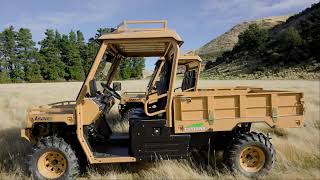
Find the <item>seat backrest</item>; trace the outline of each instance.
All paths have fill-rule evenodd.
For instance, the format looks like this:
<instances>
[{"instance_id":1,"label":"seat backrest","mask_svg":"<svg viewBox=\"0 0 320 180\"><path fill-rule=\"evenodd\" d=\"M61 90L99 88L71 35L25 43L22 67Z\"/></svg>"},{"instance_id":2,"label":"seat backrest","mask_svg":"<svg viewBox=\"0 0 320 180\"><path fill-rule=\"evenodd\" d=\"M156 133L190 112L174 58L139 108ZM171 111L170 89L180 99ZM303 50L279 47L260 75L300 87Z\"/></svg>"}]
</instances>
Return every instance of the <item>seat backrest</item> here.
<instances>
[{"instance_id":1,"label":"seat backrest","mask_svg":"<svg viewBox=\"0 0 320 180\"><path fill-rule=\"evenodd\" d=\"M182 88L181 86L182 91L184 91L191 88L195 87L196 79L196 71L194 70L190 70L192 71L186 71L184 77L182 84Z\"/></svg>"},{"instance_id":2,"label":"seat backrest","mask_svg":"<svg viewBox=\"0 0 320 180\"><path fill-rule=\"evenodd\" d=\"M98 92L95 79L92 79L89 83L90 96L92 97L96 96Z\"/></svg>"},{"instance_id":3,"label":"seat backrest","mask_svg":"<svg viewBox=\"0 0 320 180\"><path fill-rule=\"evenodd\" d=\"M169 88L170 83L171 67L171 63L172 62L168 61L166 62L165 62L161 70L160 75L160 80L157 84L157 91L158 95L161 95L167 93ZM160 99L159 98L157 105L157 109L160 110L164 109L166 106L167 101L167 97L165 97Z\"/></svg>"}]
</instances>

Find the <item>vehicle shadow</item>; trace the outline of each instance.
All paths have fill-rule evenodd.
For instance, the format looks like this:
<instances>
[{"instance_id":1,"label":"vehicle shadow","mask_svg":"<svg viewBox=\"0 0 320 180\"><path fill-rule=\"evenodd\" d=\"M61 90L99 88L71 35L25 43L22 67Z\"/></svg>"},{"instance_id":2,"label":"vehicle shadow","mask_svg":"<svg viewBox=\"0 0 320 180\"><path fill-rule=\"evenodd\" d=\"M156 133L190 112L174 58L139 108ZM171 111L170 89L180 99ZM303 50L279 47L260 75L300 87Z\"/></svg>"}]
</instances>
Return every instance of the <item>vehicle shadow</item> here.
<instances>
[{"instance_id":1,"label":"vehicle shadow","mask_svg":"<svg viewBox=\"0 0 320 180\"><path fill-rule=\"evenodd\" d=\"M27 158L30 153L31 153L32 147L27 141L20 137L20 129L16 127L17 128L11 128L0 130L0 167L2 172L10 172L20 170L23 174L27 174L27 167L28 169L27 162Z\"/></svg>"},{"instance_id":2,"label":"vehicle shadow","mask_svg":"<svg viewBox=\"0 0 320 180\"><path fill-rule=\"evenodd\" d=\"M87 173L82 175L84 177L93 178L93 179L97 178L101 178L112 179L116 178L123 179L121 178L130 179L134 178L140 179L149 178L146 172L154 172L165 175L166 171L168 170L167 167L175 169L192 169L193 171L198 173L205 172L206 175L212 176L219 176L222 174L229 174L229 172L223 164L222 161L222 153L218 152L216 159L209 157L209 164L207 157L201 154L193 155L188 159L184 160L162 160L151 162L122 163L118 164L105 164L89 165L87 168Z\"/></svg>"}]
</instances>

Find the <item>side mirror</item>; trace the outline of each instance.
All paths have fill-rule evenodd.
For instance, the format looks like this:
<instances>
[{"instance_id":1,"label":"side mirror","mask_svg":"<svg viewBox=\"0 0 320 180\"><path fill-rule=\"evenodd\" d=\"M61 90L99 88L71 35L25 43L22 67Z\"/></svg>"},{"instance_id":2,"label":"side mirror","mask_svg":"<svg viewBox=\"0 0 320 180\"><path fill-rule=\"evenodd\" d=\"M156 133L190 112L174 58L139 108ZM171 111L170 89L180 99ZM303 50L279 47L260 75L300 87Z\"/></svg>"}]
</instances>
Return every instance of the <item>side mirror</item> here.
<instances>
[{"instance_id":1,"label":"side mirror","mask_svg":"<svg viewBox=\"0 0 320 180\"><path fill-rule=\"evenodd\" d=\"M121 82L113 82L113 90L116 91L121 91Z\"/></svg>"}]
</instances>

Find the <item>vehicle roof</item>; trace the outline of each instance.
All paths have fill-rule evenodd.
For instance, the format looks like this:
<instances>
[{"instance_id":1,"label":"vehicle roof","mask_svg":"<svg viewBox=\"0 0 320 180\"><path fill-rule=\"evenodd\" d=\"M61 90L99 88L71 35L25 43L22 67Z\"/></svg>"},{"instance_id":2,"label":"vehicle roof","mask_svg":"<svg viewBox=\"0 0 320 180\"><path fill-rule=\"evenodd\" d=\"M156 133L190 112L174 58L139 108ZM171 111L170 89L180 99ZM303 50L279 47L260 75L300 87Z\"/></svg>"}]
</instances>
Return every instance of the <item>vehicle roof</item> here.
<instances>
[{"instance_id":1,"label":"vehicle roof","mask_svg":"<svg viewBox=\"0 0 320 180\"><path fill-rule=\"evenodd\" d=\"M199 56L194 54L195 53L189 53L181 55L180 55L178 60L178 64L180 65L184 65L195 61L202 62L202 60ZM160 59L161 60L165 60L162 56Z\"/></svg>"},{"instance_id":2,"label":"vehicle roof","mask_svg":"<svg viewBox=\"0 0 320 180\"><path fill-rule=\"evenodd\" d=\"M109 34L102 35L98 40L106 40L110 43L109 45L113 51L116 51L123 55L128 56L161 56L165 54L170 44L169 42L173 40L177 42L180 47L183 43L182 38L173 30L172 30L167 27L167 21L163 20L156 21L123 21L118 27L115 31ZM160 24L163 26L160 28L129 28L127 24Z\"/></svg>"},{"instance_id":3,"label":"vehicle roof","mask_svg":"<svg viewBox=\"0 0 320 180\"><path fill-rule=\"evenodd\" d=\"M187 64L191 62L194 62L195 60L199 62L203 61L202 60L198 55L186 54L184 55L180 55L179 58L178 63L182 65L183 64Z\"/></svg>"}]
</instances>

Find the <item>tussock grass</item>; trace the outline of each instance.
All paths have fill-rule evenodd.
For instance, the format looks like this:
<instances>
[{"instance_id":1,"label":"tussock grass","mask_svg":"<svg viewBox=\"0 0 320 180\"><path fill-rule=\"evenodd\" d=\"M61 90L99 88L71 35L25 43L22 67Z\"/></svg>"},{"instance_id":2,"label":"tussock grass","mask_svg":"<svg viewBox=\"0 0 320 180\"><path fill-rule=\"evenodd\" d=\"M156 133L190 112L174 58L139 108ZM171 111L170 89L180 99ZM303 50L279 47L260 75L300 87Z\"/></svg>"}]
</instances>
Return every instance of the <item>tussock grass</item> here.
<instances>
[{"instance_id":1,"label":"tussock grass","mask_svg":"<svg viewBox=\"0 0 320 180\"><path fill-rule=\"evenodd\" d=\"M266 126L260 125L254 126L255 131L269 133L272 138L272 142L277 152L277 161L273 170L266 176L261 179L320 179L320 96L320 85L319 81L200 81L201 87L220 86L237 86L241 85L258 86L270 89L279 89L301 91L305 92L306 112L306 127L295 129L280 129L272 130ZM30 179L26 169L27 156L30 152L31 148L29 144L20 138L20 127L22 127L25 119L25 109L31 105L38 105L65 100L71 100L75 98L82 83L48 83L46 84L7 84L0 85L0 116L1 120L0 127L0 179ZM248 179L241 176L234 176L228 173L221 165L221 158L217 158L217 168L198 165L195 161L185 160L160 161L155 163L138 163L124 164L92 165L88 167L88 173L78 179ZM112 111L109 121L114 131L121 132L128 130L128 122L122 122L116 112L116 106ZM128 90L133 91L143 91L147 82L143 81L125 81L123 84L124 91Z\"/></svg>"}]
</instances>

